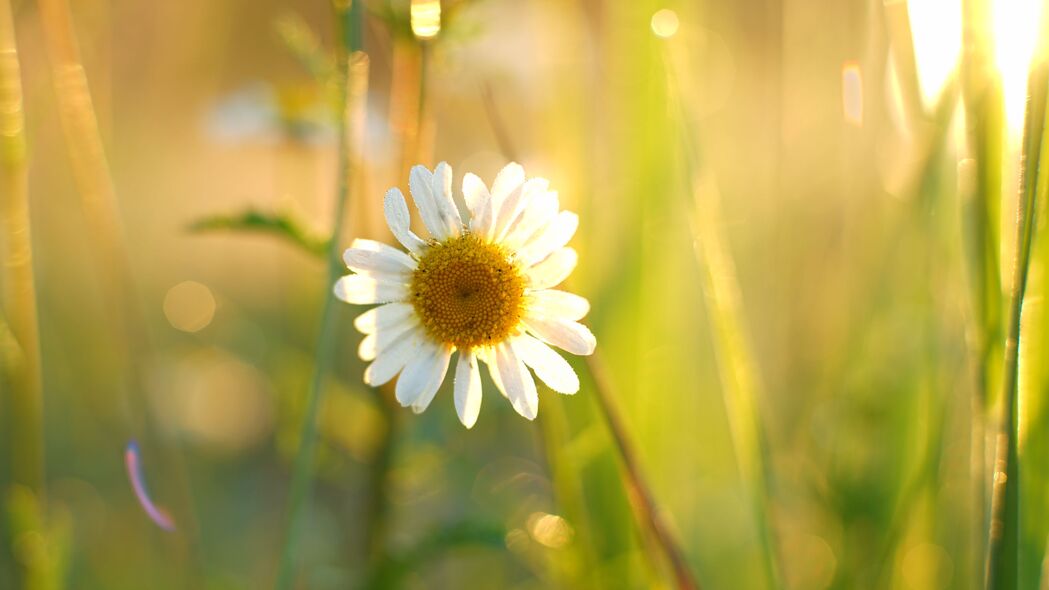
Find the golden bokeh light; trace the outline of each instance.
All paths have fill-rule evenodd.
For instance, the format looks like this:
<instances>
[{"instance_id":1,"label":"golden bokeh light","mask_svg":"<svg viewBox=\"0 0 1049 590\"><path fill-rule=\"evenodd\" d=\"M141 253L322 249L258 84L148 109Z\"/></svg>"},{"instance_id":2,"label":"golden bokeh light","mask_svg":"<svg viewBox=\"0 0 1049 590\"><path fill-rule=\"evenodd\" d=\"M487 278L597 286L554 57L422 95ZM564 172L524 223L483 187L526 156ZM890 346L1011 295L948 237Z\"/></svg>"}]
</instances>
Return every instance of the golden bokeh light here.
<instances>
[{"instance_id":1,"label":"golden bokeh light","mask_svg":"<svg viewBox=\"0 0 1049 590\"><path fill-rule=\"evenodd\" d=\"M441 26L441 6L439 0L412 0L410 8L410 22L413 33L417 38L424 39L429 39L434 37L440 32Z\"/></svg>"},{"instance_id":2,"label":"golden bokeh light","mask_svg":"<svg viewBox=\"0 0 1049 590\"><path fill-rule=\"evenodd\" d=\"M206 349L186 355L166 359L153 369L153 381L157 384L152 399L158 421L167 431L212 451L226 453L240 452L260 444L272 430L275 417L274 399L269 381L257 368L220 350Z\"/></svg>"},{"instance_id":3,"label":"golden bokeh light","mask_svg":"<svg viewBox=\"0 0 1049 590\"><path fill-rule=\"evenodd\" d=\"M540 544L550 548L557 549L566 546L571 540L574 534L574 530L566 520L558 515L539 512L535 512L530 515L527 522L528 529L533 539Z\"/></svg>"},{"instance_id":4,"label":"golden bokeh light","mask_svg":"<svg viewBox=\"0 0 1049 590\"><path fill-rule=\"evenodd\" d=\"M662 38L669 38L675 35L679 27L679 20L677 14L673 10L667 9L662 9L654 13L651 19L651 27L654 34Z\"/></svg>"},{"instance_id":5,"label":"golden bokeh light","mask_svg":"<svg viewBox=\"0 0 1049 590\"><path fill-rule=\"evenodd\" d=\"M195 333L208 326L213 320L217 305L211 290L203 284L193 281L184 281L170 288L164 298L163 308L166 318L173 327L184 332Z\"/></svg>"}]
</instances>

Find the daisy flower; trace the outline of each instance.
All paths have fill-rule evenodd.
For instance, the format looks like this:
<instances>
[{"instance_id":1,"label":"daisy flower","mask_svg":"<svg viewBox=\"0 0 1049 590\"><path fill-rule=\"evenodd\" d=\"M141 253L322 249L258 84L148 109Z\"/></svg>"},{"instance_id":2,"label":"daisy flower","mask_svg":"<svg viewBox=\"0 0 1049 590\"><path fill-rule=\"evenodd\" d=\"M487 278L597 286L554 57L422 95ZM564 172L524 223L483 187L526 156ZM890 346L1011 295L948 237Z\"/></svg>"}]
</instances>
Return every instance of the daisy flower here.
<instances>
[{"instance_id":1,"label":"daisy flower","mask_svg":"<svg viewBox=\"0 0 1049 590\"><path fill-rule=\"evenodd\" d=\"M432 171L417 165L410 171L409 190L431 239L423 239L410 230L410 214L400 189L390 189L383 200L386 222L407 253L377 241L356 239L343 258L353 273L338 280L334 287L336 297L351 304L383 304L360 315L353 323L365 336L359 347L360 358L370 362L363 379L370 386L384 385L399 374L394 393L399 403L419 413L426 409L438 391L457 351L454 372L454 403L461 422L469 429L477 421L482 395L479 363L486 364L493 382L518 413L530 420L537 416L539 395L530 370L553 390L570 395L579 389L579 380L573 369L550 345L581 356L594 352L596 337L578 321L590 310L586 298L553 288L565 280L577 264L577 253L566 245L577 229L578 215L560 210L557 193L549 190L547 179L526 179L522 166L512 162L497 175L490 190L475 174L465 174L461 190L471 219L465 224L452 197L452 170L443 161Z\"/></svg>"}]
</instances>

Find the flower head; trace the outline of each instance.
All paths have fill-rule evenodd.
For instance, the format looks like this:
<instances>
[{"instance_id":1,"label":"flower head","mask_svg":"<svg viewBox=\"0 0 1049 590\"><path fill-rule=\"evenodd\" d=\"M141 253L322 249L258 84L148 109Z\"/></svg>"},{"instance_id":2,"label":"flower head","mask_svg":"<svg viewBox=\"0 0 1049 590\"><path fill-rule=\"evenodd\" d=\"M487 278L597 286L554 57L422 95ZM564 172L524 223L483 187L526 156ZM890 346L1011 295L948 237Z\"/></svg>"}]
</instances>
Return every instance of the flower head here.
<instances>
[{"instance_id":1,"label":"flower head","mask_svg":"<svg viewBox=\"0 0 1049 590\"><path fill-rule=\"evenodd\" d=\"M569 394L577 392L580 383L573 369L550 345L578 355L591 355L597 343L592 333L578 321L590 310L586 298L552 288L566 279L577 263L577 253L566 245L577 229L578 217L569 211L560 211L557 193L549 190L546 179L526 179L523 167L511 162L498 174L490 190L475 174L465 174L461 190L471 219L465 224L452 196L452 170L443 162L432 171L416 165L408 177L411 195L431 237L428 241L411 232L409 210L400 189L389 189L384 200L385 217L392 233L408 253L375 241L356 239L343 256L352 273L335 283L335 295L351 304L383 304L360 315L353 324L366 335L359 348L360 358L371 362L364 374L365 382L373 386L385 384L400 374L394 391L398 402L418 413L427 408L443 382L454 352L459 351L454 371L454 400L459 419L469 429L478 417L482 396L479 363L485 363L495 385L520 415L533 420L538 412L538 392L530 370L554 391Z\"/></svg>"}]
</instances>

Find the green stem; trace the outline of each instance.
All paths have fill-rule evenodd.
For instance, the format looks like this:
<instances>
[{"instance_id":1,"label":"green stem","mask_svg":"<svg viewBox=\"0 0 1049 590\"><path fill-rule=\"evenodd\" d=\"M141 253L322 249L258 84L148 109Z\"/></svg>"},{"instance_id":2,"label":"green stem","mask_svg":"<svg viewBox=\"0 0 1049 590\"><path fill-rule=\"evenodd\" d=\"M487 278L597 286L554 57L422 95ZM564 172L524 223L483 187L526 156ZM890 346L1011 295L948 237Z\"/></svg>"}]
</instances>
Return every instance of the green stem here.
<instances>
[{"instance_id":1,"label":"green stem","mask_svg":"<svg viewBox=\"0 0 1049 590\"><path fill-rule=\"evenodd\" d=\"M1028 99L1022 147L1020 193L1017 203L1017 228L1012 283L1003 367L1002 418L998 436L992 488L990 525L988 531L988 548L986 588L995 590L1015 588L1018 581L1020 522L1019 515L1019 492L1020 476L1018 454L1019 415L1018 408L1019 345L1022 310L1030 264L1038 180L1038 165L1042 148L1049 80L1049 62L1040 59L1032 69L1029 78Z\"/></svg>"},{"instance_id":2,"label":"green stem","mask_svg":"<svg viewBox=\"0 0 1049 590\"><path fill-rule=\"evenodd\" d=\"M371 465L368 496L366 501L367 511L364 515L366 540L365 544L370 567L374 572L381 568L386 559L385 550L388 529L387 520L389 510L388 497L389 472L393 463L396 437L399 426L392 386L381 389L375 389L376 401L384 415L386 427Z\"/></svg>"},{"instance_id":3,"label":"green stem","mask_svg":"<svg viewBox=\"0 0 1049 590\"><path fill-rule=\"evenodd\" d=\"M285 540L280 559L276 588L283 590L291 588L296 570L298 542L302 531L302 518L305 513L312 487L315 448L317 443L317 419L325 382L331 363L336 334L334 318L335 300L332 285L344 271L339 256L339 242L350 189L350 179L356 158L354 152L360 146L353 134L359 137L361 132L359 110L365 98L368 68L367 58L360 54L351 55L350 51L359 44L359 35L347 37L349 33L344 31L340 38L344 41L338 55L340 103L344 106L339 112L339 135L336 204L327 260L328 264L327 287L320 317L320 326L315 355L315 365L307 395L307 404L301 427L299 447L294 463L288 503L288 521ZM343 28L361 17L360 2L354 2L352 8L342 3L336 5L337 19Z\"/></svg>"}]
</instances>

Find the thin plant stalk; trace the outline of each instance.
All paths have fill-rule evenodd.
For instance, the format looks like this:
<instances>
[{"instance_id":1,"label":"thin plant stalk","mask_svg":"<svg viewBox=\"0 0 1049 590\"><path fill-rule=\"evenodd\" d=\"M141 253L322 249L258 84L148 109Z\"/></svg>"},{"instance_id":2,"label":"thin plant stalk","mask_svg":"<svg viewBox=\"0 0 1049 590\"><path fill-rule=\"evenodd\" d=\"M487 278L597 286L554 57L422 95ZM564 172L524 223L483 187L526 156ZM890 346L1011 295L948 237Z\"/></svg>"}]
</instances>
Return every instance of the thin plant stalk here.
<instances>
[{"instance_id":1,"label":"thin plant stalk","mask_svg":"<svg viewBox=\"0 0 1049 590\"><path fill-rule=\"evenodd\" d=\"M1019 501L1020 478L1018 445L1019 431L1019 350L1022 309L1029 271L1036 213L1039 165L1045 125L1047 93L1049 89L1049 61L1037 57L1028 79L1028 96L1022 145L1020 191L1017 201L1017 226L1006 340L1004 350L1002 398L1000 430L996 438L996 452L993 472L990 523L988 528L986 586L990 590L1003 590L1016 587L1019 573L1020 506Z\"/></svg>"},{"instance_id":2,"label":"thin plant stalk","mask_svg":"<svg viewBox=\"0 0 1049 590\"><path fill-rule=\"evenodd\" d=\"M629 497L636 516L641 523L651 534L672 568L677 588L681 590L697 590L701 587L689 567L685 554L674 537L664 519L640 466L636 452L613 397L611 381L599 354L595 352L592 356L585 357L587 366L594 383L595 400L602 415L606 422L622 463Z\"/></svg>"},{"instance_id":3,"label":"thin plant stalk","mask_svg":"<svg viewBox=\"0 0 1049 590\"><path fill-rule=\"evenodd\" d=\"M43 498L44 478L44 447L41 366L28 199L28 179L22 89L12 10L9 0L0 0L0 247L5 256L0 273L0 284L4 289L2 302L5 316L18 350L16 358L8 359L6 370L10 388L7 398L12 471L12 482L28 487L39 499Z\"/></svg>"},{"instance_id":4,"label":"thin plant stalk","mask_svg":"<svg viewBox=\"0 0 1049 590\"><path fill-rule=\"evenodd\" d=\"M287 589L293 586L298 558L298 543L302 532L303 520L312 488L314 457L317 441L317 418L336 340L336 328L334 320L335 298L331 286L343 271L339 255L339 240L351 189L351 181L357 177L363 133L369 65L367 56L359 52L350 54L348 45L359 43L357 36L347 40L344 34L345 43L339 51L340 77L340 92L344 106L339 113L339 140L335 215L327 259L328 263L327 287L320 317L320 328L315 355L314 370L307 395L306 408L303 418L298 451L294 462L289 494L287 528L277 576L276 589ZM360 18L358 7L355 18Z\"/></svg>"},{"instance_id":5,"label":"thin plant stalk","mask_svg":"<svg viewBox=\"0 0 1049 590\"><path fill-rule=\"evenodd\" d=\"M772 527L769 460L758 402L761 386L756 364L747 339L734 263L721 231L720 198L714 179L704 168L700 160L698 143L689 132L693 120L687 111L679 74L684 69L678 66L682 58L672 39L668 40L663 62L667 77L668 93L676 109L683 132L682 140L690 182L692 201L685 204L696 259L703 272L703 284L712 324L712 334L737 461L752 506L759 539L767 586L774 589L782 586L782 566Z\"/></svg>"}]
</instances>

